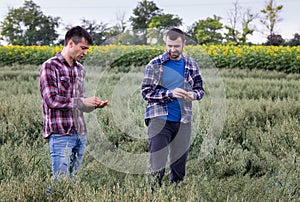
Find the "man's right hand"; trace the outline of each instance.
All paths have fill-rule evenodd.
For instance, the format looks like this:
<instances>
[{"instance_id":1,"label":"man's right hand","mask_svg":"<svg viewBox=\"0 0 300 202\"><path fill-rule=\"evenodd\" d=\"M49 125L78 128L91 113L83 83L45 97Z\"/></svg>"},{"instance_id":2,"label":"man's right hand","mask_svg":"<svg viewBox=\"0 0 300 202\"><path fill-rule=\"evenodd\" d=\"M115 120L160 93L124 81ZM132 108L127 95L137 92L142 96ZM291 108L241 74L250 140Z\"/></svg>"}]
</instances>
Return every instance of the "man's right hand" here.
<instances>
[{"instance_id":1,"label":"man's right hand","mask_svg":"<svg viewBox=\"0 0 300 202\"><path fill-rule=\"evenodd\" d=\"M104 108L102 107L108 106L108 100L104 101L102 101L95 107L98 108Z\"/></svg>"},{"instance_id":2,"label":"man's right hand","mask_svg":"<svg viewBox=\"0 0 300 202\"><path fill-rule=\"evenodd\" d=\"M183 98L187 95L187 91L184 90L180 88L174 88L176 89L172 90L173 98Z\"/></svg>"},{"instance_id":3,"label":"man's right hand","mask_svg":"<svg viewBox=\"0 0 300 202\"><path fill-rule=\"evenodd\" d=\"M107 101L103 101L99 98L95 96L87 98L83 98L83 104L87 107L103 108L103 107L108 105L108 101L106 100Z\"/></svg>"},{"instance_id":4,"label":"man's right hand","mask_svg":"<svg viewBox=\"0 0 300 202\"><path fill-rule=\"evenodd\" d=\"M174 88L176 89L172 90L173 96L175 98L183 98L185 101L190 102L194 100L194 95L193 91L191 91L189 92L184 90L180 88Z\"/></svg>"}]
</instances>

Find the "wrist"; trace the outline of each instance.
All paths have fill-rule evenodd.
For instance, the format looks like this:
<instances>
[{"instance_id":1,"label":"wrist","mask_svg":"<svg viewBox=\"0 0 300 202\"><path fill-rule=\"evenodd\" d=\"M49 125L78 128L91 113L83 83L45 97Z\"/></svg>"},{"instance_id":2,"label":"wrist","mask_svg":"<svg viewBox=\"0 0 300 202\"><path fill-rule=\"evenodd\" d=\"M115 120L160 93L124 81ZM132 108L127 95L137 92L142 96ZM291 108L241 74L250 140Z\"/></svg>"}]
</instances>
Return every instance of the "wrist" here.
<instances>
[{"instance_id":1,"label":"wrist","mask_svg":"<svg viewBox=\"0 0 300 202\"><path fill-rule=\"evenodd\" d=\"M192 93L191 91L193 100L196 100L196 95L193 91Z\"/></svg>"},{"instance_id":2,"label":"wrist","mask_svg":"<svg viewBox=\"0 0 300 202\"><path fill-rule=\"evenodd\" d=\"M83 108L84 104L84 99L82 98L78 98L78 103L77 107L80 109L81 108Z\"/></svg>"}]
</instances>

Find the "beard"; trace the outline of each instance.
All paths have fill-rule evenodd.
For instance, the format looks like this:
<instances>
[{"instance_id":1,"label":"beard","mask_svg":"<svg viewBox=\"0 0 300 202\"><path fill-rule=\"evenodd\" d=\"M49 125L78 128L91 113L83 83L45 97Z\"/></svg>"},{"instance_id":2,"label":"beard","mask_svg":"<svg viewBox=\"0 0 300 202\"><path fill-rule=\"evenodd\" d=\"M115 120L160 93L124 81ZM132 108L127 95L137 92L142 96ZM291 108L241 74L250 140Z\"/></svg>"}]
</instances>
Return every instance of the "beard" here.
<instances>
[{"instance_id":1,"label":"beard","mask_svg":"<svg viewBox=\"0 0 300 202\"><path fill-rule=\"evenodd\" d=\"M170 59L174 59L175 60L180 58L181 54L181 52L179 51L173 51L173 53L170 49L168 52Z\"/></svg>"}]
</instances>

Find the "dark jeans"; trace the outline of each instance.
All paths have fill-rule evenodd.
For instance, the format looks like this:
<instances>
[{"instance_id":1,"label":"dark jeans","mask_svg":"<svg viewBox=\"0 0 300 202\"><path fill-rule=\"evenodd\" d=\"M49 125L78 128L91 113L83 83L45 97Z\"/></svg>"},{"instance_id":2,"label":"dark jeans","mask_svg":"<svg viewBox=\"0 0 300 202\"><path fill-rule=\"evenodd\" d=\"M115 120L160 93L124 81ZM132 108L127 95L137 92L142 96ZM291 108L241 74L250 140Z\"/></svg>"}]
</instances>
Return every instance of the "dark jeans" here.
<instances>
[{"instance_id":1,"label":"dark jeans","mask_svg":"<svg viewBox=\"0 0 300 202\"><path fill-rule=\"evenodd\" d=\"M170 167L170 183L181 181L184 179L189 148L190 147L191 129L191 123L186 124L178 122L172 122L157 118L154 118L150 120L148 128L148 136L150 156L150 171L151 175L156 177L160 186L162 184L162 180L165 172L165 168L169 155Z\"/></svg>"}]
</instances>

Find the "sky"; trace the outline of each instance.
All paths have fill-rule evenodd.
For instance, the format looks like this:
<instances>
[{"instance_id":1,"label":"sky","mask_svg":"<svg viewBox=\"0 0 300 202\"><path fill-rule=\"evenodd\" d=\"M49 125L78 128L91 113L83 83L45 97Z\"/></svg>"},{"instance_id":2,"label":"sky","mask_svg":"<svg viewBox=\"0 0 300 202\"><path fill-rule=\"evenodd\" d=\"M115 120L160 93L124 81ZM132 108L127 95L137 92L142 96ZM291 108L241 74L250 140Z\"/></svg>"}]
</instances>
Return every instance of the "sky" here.
<instances>
[{"instance_id":1,"label":"sky","mask_svg":"<svg viewBox=\"0 0 300 202\"><path fill-rule=\"evenodd\" d=\"M65 25L79 25L82 19L99 22L106 23L111 26L116 24L122 15L127 22L132 15L133 17L133 11L141 0L108 0L106 1L100 0L33 0L41 9L44 15L61 18L61 22ZM198 20L203 20L214 15L221 17L221 22L225 25L229 25L230 14L234 8L234 3L236 0L209 0L204 1L194 0L175 1L165 0L151 0L165 13L176 15L183 20L183 24L180 28L187 32L188 27ZM279 14L281 20L275 28L275 33L281 34L284 39L292 39L295 33L300 33L299 12L300 4L300 0L275 0L276 5L283 5L283 8ZM256 30L253 35L248 37L248 41L255 43L261 43L266 42L268 32L258 18L252 25ZM267 0L237 0L242 10L250 9L252 13L256 13L262 16L260 10L265 8ZM8 13L9 8L18 8L24 5L24 0L1 0L0 9L0 21L2 22L5 17ZM65 32L61 30L60 33L62 39Z\"/></svg>"}]
</instances>

